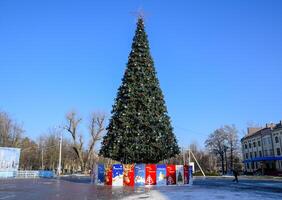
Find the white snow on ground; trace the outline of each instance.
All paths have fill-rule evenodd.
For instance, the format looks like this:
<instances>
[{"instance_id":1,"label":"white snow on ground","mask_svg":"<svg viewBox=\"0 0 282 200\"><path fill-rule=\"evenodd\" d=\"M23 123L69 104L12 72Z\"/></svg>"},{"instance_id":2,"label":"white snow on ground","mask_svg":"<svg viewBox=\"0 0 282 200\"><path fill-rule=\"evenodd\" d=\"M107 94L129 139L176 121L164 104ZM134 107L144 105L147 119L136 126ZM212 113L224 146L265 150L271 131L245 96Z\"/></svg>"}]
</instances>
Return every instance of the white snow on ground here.
<instances>
[{"instance_id":1,"label":"white snow on ground","mask_svg":"<svg viewBox=\"0 0 282 200\"><path fill-rule=\"evenodd\" d=\"M149 199L164 200L168 200L168 198L158 191L154 190L153 190L149 192L144 194L135 195L124 198L122 199L127 200L145 199Z\"/></svg>"},{"instance_id":2,"label":"white snow on ground","mask_svg":"<svg viewBox=\"0 0 282 200\"><path fill-rule=\"evenodd\" d=\"M217 188L211 189L203 188L196 186L191 187L174 187L152 188L152 190L149 190L144 193L138 194L123 198L125 200L147 199L162 200L171 200L169 199L176 200L188 199L195 200L207 200L205 199L212 200L224 199L239 200L258 200L262 199L265 200L282 199L281 193L275 194L267 192L257 191L237 190L233 190Z\"/></svg>"}]
</instances>

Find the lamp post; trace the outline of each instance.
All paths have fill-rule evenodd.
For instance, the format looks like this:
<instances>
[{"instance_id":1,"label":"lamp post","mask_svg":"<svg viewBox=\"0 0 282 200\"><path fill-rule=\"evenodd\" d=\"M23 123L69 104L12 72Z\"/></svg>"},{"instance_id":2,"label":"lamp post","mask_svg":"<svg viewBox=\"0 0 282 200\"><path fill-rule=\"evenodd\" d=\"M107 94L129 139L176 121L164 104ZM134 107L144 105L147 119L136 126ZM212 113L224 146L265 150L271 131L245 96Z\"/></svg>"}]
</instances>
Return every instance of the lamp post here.
<instances>
[{"instance_id":1,"label":"lamp post","mask_svg":"<svg viewBox=\"0 0 282 200\"><path fill-rule=\"evenodd\" d=\"M61 163L62 149L62 133L61 133L59 145L59 160L57 173L59 177L61 173Z\"/></svg>"}]
</instances>

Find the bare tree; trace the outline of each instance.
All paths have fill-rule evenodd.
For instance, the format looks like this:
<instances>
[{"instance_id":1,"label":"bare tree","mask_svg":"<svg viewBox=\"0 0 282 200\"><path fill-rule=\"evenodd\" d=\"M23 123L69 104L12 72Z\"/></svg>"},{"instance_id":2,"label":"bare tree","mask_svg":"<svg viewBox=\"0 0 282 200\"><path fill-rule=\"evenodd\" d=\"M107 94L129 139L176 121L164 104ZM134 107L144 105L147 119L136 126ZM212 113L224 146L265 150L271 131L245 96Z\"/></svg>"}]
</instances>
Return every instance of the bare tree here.
<instances>
[{"instance_id":1,"label":"bare tree","mask_svg":"<svg viewBox=\"0 0 282 200\"><path fill-rule=\"evenodd\" d=\"M89 161L90 157L94 153L93 150L98 141L101 140L103 131L104 131L104 124L105 116L97 113L92 114L89 125L89 129L90 139L88 147L85 151L84 149L84 145L83 138L82 134L78 135L78 128L83 118L79 118L75 112L71 112L66 115L67 122L67 126L66 124L65 128L71 135L73 142L73 150L75 151L77 158L79 161L82 172L86 172L87 165Z\"/></svg>"},{"instance_id":2,"label":"bare tree","mask_svg":"<svg viewBox=\"0 0 282 200\"><path fill-rule=\"evenodd\" d=\"M27 137L25 137L25 138L21 140L20 149L21 147L20 162L20 169L25 170L34 170L39 169L40 162L39 161L40 154L39 151L38 144L34 141Z\"/></svg>"},{"instance_id":3,"label":"bare tree","mask_svg":"<svg viewBox=\"0 0 282 200\"><path fill-rule=\"evenodd\" d=\"M90 159L90 156L92 156L92 160L91 158L92 164L91 163L92 169L95 164L96 162L97 153L96 155L95 150L94 148L98 142L102 139L103 133L105 129L104 127L105 115L103 114L96 113L92 113L90 118L89 127L88 127L91 138L87 154L87 161L91 160Z\"/></svg>"},{"instance_id":4,"label":"bare tree","mask_svg":"<svg viewBox=\"0 0 282 200\"><path fill-rule=\"evenodd\" d=\"M205 151L201 148L200 147L197 143L198 142L193 142L189 145L189 149L191 150L198 161L201 167L205 173L214 174L215 171L216 173L216 163L214 157L214 155L209 153L210 152ZM200 170L198 166L199 165L195 165L195 167L196 171L200 171ZM193 160L193 157L190 159Z\"/></svg>"},{"instance_id":5,"label":"bare tree","mask_svg":"<svg viewBox=\"0 0 282 200\"><path fill-rule=\"evenodd\" d=\"M227 136L223 129L221 127L220 129L216 129L212 134L210 134L208 138L205 142L206 147L209 151L209 152L213 153L218 156L221 162L222 174L225 174L224 165L224 159L226 148L226 142Z\"/></svg>"},{"instance_id":6,"label":"bare tree","mask_svg":"<svg viewBox=\"0 0 282 200\"><path fill-rule=\"evenodd\" d=\"M0 146L7 147L19 147L21 142L22 136L24 132L24 131L21 125L20 125L14 120L5 112L0 112Z\"/></svg>"},{"instance_id":7,"label":"bare tree","mask_svg":"<svg viewBox=\"0 0 282 200\"><path fill-rule=\"evenodd\" d=\"M233 169L234 169L234 155L238 150L239 149L238 132L237 127L236 129L235 125L225 125L223 128L225 132L227 137L227 141L230 153L230 168Z\"/></svg>"}]
</instances>

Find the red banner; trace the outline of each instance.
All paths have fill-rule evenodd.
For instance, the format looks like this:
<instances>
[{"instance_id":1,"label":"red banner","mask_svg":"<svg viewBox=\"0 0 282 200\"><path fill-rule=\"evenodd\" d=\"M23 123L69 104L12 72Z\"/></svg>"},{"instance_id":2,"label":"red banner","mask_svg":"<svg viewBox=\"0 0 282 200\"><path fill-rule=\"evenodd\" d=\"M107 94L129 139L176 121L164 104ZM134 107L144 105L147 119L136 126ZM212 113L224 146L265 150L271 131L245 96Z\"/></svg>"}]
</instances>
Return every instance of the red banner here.
<instances>
[{"instance_id":1,"label":"red banner","mask_svg":"<svg viewBox=\"0 0 282 200\"><path fill-rule=\"evenodd\" d=\"M189 184L189 166L188 165L184 165L184 184Z\"/></svg>"},{"instance_id":2,"label":"red banner","mask_svg":"<svg viewBox=\"0 0 282 200\"><path fill-rule=\"evenodd\" d=\"M145 181L146 185L156 185L156 165L154 164L147 164L146 167L146 180L145 178L146 182Z\"/></svg>"},{"instance_id":3,"label":"red banner","mask_svg":"<svg viewBox=\"0 0 282 200\"><path fill-rule=\"evenodd\" d=\"M175 185L176 183L176 169L175 165L167 165L167 185Z\"/></svg>"},{"instance_id":4,"label":"red banner","mask_svg":"<svg viewBox=\"0 0 282 200\"><path fill-rule=\"evenodd\" d=\"M134 165L125 165L123 166L124 170L124 175L123 180L124 186L134 186Z\"/></svg>"},{"instance_id":5,"label":"red banner","mask_svg":"<svg viewBox=\"0 0 282 200\"><path fill-rule=\"evenodd\" d=\"M106 165L105 172L105 185L112 185L112 167L113 166L109 165L107 167Z\"/></svg>"}]
</instances>

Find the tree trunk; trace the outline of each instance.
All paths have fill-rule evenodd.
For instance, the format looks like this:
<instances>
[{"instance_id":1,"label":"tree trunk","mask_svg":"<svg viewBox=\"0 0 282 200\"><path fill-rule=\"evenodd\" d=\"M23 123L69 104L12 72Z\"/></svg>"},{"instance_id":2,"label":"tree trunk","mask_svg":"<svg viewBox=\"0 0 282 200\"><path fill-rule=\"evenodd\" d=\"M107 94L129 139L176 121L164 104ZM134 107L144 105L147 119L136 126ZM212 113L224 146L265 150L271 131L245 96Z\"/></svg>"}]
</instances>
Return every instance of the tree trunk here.
<instances>
[{"instance_id":1,"label":"tree trunk","mask_svg":"<svg viewBox=\"0 0 282 200\"><path fill-rule=\"evenodd\" d=\"M225 156L226 170L225 171L227 175L228 167L228 162L227 155L227 151L225 151Z\"/></svg>"},{"instance_id":2,"label":"tree trunk","mask_svg":"<svg viewBox=\"0 0 282 200\"><path fill-rule=\"evenodd\" d=\"M232 169L234 169L233 162L233 145L231 141L230 152L230 164Z\"/></svg>"},{"instance_id":3,"label":"tree trunk","mask_svg":"<svg viewBox=\"0 0 282 200\"><path fill-rule=\"evenodd\" d=\"M224 154L222 154L221 157L222 171L222 175L224 175L225 174L224 169Z\"/></svg>"}]
</instances>

